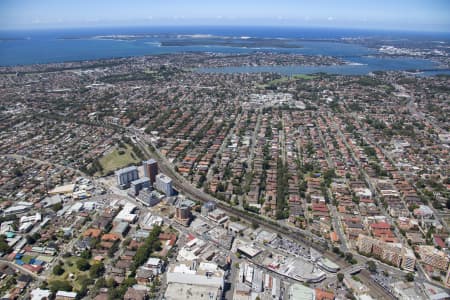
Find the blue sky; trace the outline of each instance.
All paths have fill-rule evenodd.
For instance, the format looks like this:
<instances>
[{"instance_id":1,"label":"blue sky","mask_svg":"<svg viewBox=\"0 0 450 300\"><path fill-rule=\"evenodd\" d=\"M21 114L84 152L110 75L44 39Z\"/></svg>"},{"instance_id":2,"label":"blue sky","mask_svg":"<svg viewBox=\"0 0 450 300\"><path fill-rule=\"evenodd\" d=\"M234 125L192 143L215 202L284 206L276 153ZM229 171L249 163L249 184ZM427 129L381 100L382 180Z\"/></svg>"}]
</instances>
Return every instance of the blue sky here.
<instances>
[{"instance_id":1,"label":"blue sky","mask_svg":"<svg viewBox=\"0 0 450 300\"><path fill-rule=\"evenodd\" d=\"M223 1L209 0L124 0L120 1L108 0L0 0L0 29L59 28L76 27L162 25L262 25L320 27L395 29L435 31L450 31L450 0L285 0L229 0Z\"/></svg>"}]
</instances>

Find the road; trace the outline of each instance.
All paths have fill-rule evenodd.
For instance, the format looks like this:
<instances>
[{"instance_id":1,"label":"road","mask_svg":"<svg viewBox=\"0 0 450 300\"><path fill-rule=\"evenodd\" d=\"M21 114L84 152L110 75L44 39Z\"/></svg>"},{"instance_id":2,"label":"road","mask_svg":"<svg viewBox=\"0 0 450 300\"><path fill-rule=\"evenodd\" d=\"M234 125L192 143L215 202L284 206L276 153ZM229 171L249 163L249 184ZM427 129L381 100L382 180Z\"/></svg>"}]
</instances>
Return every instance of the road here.
<instances>
[{"instance_id":1,"label":"road","mask_svg":"<svg viewBox=\"0 0 450 300\"><path fill-rule=\"evenodd\" d=\"M389 222L394 228L394 234L403 245L407 246L408 244L405 237L401 234L396 224L396 223L381 203L381 200L378 194L377 190L373 184L372 180L364 170L348 143L342 131L338 127L338 134L340 135L353 159L356 162L360 169L361 174L364 178L364 180L369 187L372 193L379 204L378 206L383 215L387 218ZM376 146L381 149L382 152L389 161L395 166L395 162L392 158L383 147L373 140L368 132L364 130L363 135L368 143ZM430 278L426 274L421 265L418 263L416 263L417 269L418 281L422 282L426 281L431 282ZM434 212L437 218L444 226L448 225L446 223L441 221L437 215L436 210ZM403 177L408 181L410 181L409 177L405 175L399 170ZM359 258L361 258L360 254L354 253Z\"/></svg>"},{"instance_id":2,"label":"road","mask_svg":"<svg viewBox=\"0 0 450 300\"><path fill-rule=\"evenodd\" d=\"M255 223L280 235L301 243L322 253L327 257L335 262L342 268L346 268L350 265L338 255L328 249L328 244L323 243L324 239L313 235L312 233L277 223L271 221L259 216L258 217L243 211L222 202L210 195L194 187L179 174L175 172L171 164L157 149L149 138L145 136L136 128L132 133L138 136L137 145L148 158L152 157L157 160L160 171L164 173L172 178L175 189L194 200L205 202L212 201L216 202L218 207L230 214L238 217L251 223ZM366 277L362 280L365 285L376 285L372 278ZM151 153L146 143L153 146L154 151ZM360 257L363 263L367 262L368 258ZM386 300L391 296L385 291Z\"/></svg>"},{"instance_id":3,"label":"road","mask_svg":"<svg viewBox=\"0 0 450 300\"><path fill-rule=\"evenodd\" d=\"M394 86L397 90L406 95L409 99L408 103L406 105L411 115L422 121L424 121L430 124L435 128L438 129L439 132L447 134L448 132L444 129L442 128L435 122L430 118L429 118L422 112L417 110L417 106L415 102L415 98L413 94L409 93L408 92L406 88L398 84L394 84Z\"/></svg>"},{"instance_id":4,"label":"road","mask_svg":"<svg viewBox=\"0 0 450 300\"><path fill-rule=\"evenodd\" d=\"M341 244L340 250L344 252L344 253L349 251L349 249L341 221L335 205L331 204L328 206L332 209L330 211L332 218L334 227L334 231L336 231L339 237Z\"/></svg>"},{"instance_id":5,"label":"road","mask_svg":"<svg viewBox=\"0 0 450 300\"><path fill-rule=\"evenodd\" d=\"M206 177L209 179L213 176L213 171L215 167L220 161L219 157L227 146L230 136L230 132L233 136L238 124L239 124L242 117L242 114L238 114L233 127L229 130L227 135L216 154L216 158L215 158L213 163L208 170Z\"/></svg>"},{"instance_id":6,"label":"road","mask_svg":"<svg viewBox=\"0 0 450 300\"><path fill-rule=\"evenodd\" d=\"M326 248L323 245L326 240L320 237L315 236L309 232L279 224L260 216L256 216L232 206L227 203L223 202L208 194L194 187L190 183L174 170L170 162L155 148L154 152L150 153L149 149L145 142L152 143L148 138L142 136L140 132L134 132L140 135L137 144L143 152L149 157L154 157L158 162L158 166L161 172L171 177L174 188L190 198L203 202L213 201L216 202L218 207L230 214L241 218L251 223L254 222L270 229L282 235L286 235L289 234L295 240L299 240L309 246L322 250ZM312 239L316 243L311 243Z\"/></svg>"},{"instance_id":7,"label":"road","mask_svg":"<svg viewBox=\"0 0 450 300\"><path fill-rule=\"evenodd\" d=\"M32 272L25 268L7 260L3 258L0 258L0 264L5 264L14 269L24 274L32 276L35 279L39 282L45 281L47 279L46 277L41 275L37 275L36 273Z\"/></svg>"},{"instance_id":8,"label":"road","mask_svg":"<svg viewBox=\"0 0 450 300\"><path fill-rule=\"evenodd\" d=\"M32 158L26 156L15 154L0 154L0 156L3 156L16 159L22 159L32 161L41 165L43 164L52 165L62 169L67 169L72 171L80 175L81 176L88 177L90 176L88 176L79 170L71 167L55 163L49 161Z\"/></svg>"},{"instance_id":9,"label":"road","mask_svg":"<svg viewBox=\"0 0 450 300\"><path fill-rule=\"evenodd\" d=\"M365 270L362 270L359 274L358 276L370 290L374 295L375 299L385 300L389 299L392 300L396 300L397 298L384 289L384 288L371 278L369 271Z\"/></svg>"}]
</instances>

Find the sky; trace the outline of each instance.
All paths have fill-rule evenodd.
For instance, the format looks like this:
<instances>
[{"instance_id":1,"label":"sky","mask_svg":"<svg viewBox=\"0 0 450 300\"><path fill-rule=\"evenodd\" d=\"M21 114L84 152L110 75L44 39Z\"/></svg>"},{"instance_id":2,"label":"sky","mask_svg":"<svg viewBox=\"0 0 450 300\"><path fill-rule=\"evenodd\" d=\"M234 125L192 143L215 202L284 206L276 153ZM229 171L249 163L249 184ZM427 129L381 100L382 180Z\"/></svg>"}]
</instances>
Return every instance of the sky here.
<instances>
[{"instance_id":1,"label":"sky","mask_svg":"<svg viewBox=\"0 0 450 300\"><path fill-rule=\"evenodd\" d=\"M450 0L270 0L158 0L0 0L0 30L19 29L98 27L131 26L192 25L224 25L287 26L345 28L410 30L425 31L439 31L450 32Z\"/></svg>"}]
</instances>

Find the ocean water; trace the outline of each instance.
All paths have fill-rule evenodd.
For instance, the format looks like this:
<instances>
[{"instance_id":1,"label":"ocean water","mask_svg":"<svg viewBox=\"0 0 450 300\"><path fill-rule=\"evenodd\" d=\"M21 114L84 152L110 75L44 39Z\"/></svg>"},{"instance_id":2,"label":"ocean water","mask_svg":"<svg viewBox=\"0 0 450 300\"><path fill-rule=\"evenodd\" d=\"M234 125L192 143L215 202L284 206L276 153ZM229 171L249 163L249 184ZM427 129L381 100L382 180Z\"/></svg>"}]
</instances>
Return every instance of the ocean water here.
<instances>
[{"instance_id":1,"label":"ocean water","mask_svg":"<svg viewBox=\"0 0 450 300\"><path fill-rule=\"evenodd\" d=\"M206 68L200 68L195 71L205 73L260 73L264 72L277 73L284 75L291 76L297 74L306 74L323 73L345 75L364 75L376 71L395 71L420 70L415 75L422 76L432 76L442 74L450 74L450 70L446 69L437 71L432 69L437 67L437 64L429 60L423 59L401 57L397 58L360 57L350 57L348 58L352 63L347 65L325 66L301 66L297 65L289 66L244 66L228 67Z\"/></svg>"},{"instance_id":2,"label":"ocean water","mask_svg":"<svg viewBox=\"0 0 450 300\"><path fill-rule=\"evenodd\" d=\"M357 30L306 28L243 27L140 27L138 28L78 29L54 30L19 31L0 31L0 66L9 66L98 59L185 52L248 53L259 51L286 53L296 53L308 55L323 55L339 57L353 65L322 67L304 67L300 66L280 67L271 67L205 69L199 71L206 72L251 72L266 71L287 74L324 72L342 74L366 74L372 71L395 70L431 70L421 74L449 73L449 71L434 71L439 66L430 60L410 58L388 58L374 57L379 51L360 45L336 42L339 38L350 38L374 36L387 39L394 38L449 40L448 34L428 34ZM203 46L161 46L160 42L165 34L182 34L186 35L203 34L218 36L270 38L299 38L305 40L298 42L303 48L248 48L228 46L207 45ZM133 40L103 40L89 38L98 35L113 35L150 34L159 36Z\"/></svg>"}]
</instances>

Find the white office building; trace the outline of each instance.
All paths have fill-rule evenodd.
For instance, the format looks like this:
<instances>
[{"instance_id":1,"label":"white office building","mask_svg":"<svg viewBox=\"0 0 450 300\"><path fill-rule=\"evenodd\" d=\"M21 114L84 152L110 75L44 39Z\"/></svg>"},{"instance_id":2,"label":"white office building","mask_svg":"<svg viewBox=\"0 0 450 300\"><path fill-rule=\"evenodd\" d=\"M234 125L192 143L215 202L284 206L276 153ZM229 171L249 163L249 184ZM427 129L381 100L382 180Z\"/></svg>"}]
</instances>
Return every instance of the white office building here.
<instances>
[{"instance_id":1,"label":"white office building","mask_svg":"<svg viewBox=\"0 0 450 300\"><path fill-rule=\"evenodd\" d=\"M131 166L116 171L115 174L117 178L117 183L120 188L124 189L129 187L131 182L136 180L140 178L139 177L138 170L136 166Z\"/></svg>"},{"instance_id":2,"label":"white office building","mask_svg":"<svg viewBox=\"0 0 450 300\"><path fill-rule=\"evenodd\" d=\"M156 175L155 188L158 190L162 192L167 196L173 196L174 194L173 188L172 185L172 179L165 175L161 173Z\"/></svg>"}]
</instances>

